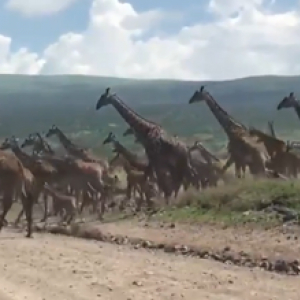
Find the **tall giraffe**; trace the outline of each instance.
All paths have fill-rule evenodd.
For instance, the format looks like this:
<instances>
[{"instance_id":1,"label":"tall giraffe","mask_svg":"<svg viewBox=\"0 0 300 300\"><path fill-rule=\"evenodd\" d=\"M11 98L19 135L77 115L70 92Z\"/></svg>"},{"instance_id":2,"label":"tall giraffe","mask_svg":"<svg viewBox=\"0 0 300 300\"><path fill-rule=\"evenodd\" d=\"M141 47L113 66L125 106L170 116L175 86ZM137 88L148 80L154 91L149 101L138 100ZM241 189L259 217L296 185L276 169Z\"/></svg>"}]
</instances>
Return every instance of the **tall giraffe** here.
<instances>
[{"instance_id":1,"label":"tall giraffe","mask_svg":"<svg viewBox=\"0 0 300 300\"><path fill-rule=\"evenodd\" d=\"M144 118L134 111L120 99L117 95L110 92L110 87L104 92L96 103L96 110L108 105L112 105L129 126L132 127L144 147L149 160L149 169L152 167L158 180L158 183L164 192L167 200L172 192L164 183L166 179L166 171L169 171L175 188L175 196L177 196L180 187L185 177L187 177L192 180L194 173L190 164L187 147L177 139L173 139L168 136L161 126Z\"/></svg>"},{"instance_id":2,"label":"tall giraffe","mask_svg":"<svg viewBox=\"0 0 300 300\"><path fill-rule=\"evenodd\" d=\"M46 134L47 139L48 138L52 136L56 135L68 154L78 159L80 159L86 162L97 163L107 170L108 166L107 162L101 159L93 157L94 156L90 154L87 149L82 148L75 144L55 125L53 125L48 131Z\"/></svg>"},{"instance_id":3,"label":"tall giraffe","mask_svg":"<svg viewBox=\"0 0 300 300\"><path fill-rule=\"evenodd\" d=\"M229 152L230 156L228 160L223 169L224 171L233 163L235 163L236 169L236 176L241 177L240 171L245 169L245 166L248 165L251 173L258 171L260 174L265 172L264 161L266 158L261 156L258 149L255 144L255 141L250 138L247 128L243 124L239 123L232 118L217 102L210 93L204 90L204 86L201 86L200 90L196 90L190 99L189 104L195 103L196 102L205 101L211 111L218 121L221 126L224 130L229 140L228 147Z\"/></svg>"}]
</instances>

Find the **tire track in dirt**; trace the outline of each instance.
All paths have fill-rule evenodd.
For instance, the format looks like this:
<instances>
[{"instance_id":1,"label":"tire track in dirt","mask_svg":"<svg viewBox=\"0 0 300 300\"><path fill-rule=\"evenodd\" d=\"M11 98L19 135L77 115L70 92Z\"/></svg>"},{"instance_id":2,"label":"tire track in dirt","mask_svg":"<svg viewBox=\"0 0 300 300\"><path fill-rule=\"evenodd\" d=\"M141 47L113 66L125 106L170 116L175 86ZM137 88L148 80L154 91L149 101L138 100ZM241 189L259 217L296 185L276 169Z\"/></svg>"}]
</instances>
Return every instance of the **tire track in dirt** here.
<instances>
[{"instance_id":1,"label":"tire track in dirt","mask_svg":"<svg viewBox=\"0 0 300 300\"><path fill-rule=\"evenodd\" d=\"M135 251L129 247L54 235L35 233L33 239L25 239L21 234L5 229L0 236L0 292L0 299L7 300L19 300L28 299L32 300L51 299L77 300L90 299L124 300L157 299L190 299L233 300L241 299L248 300L274 300L283 298L293 300L299 299L298 291L299 281L298 277L289 277L265 272L260 270L252 270L221 264L207 260L200 260L190 257L174 256L159 252L140 249Z\"/></svg>"},{"instance_id":2,"label":"tire track in dirt","mask_svg":"<svg viewBox=\"0 0 300 300\"><path fill-rule=\"evenodd\" d=\"M105 224L97 222L93 224L75 224L66 227L57 225L49 226L38 229L44 232L100 241L120 245L130 245L137 249L142 248L154 250L161 250L167 253L179 254L187 256L191 256L204 259L211 259L223 263L252 268L258 267L268 271L277 272L292 275L300 275L299 256L299 245L295 244L296 240L287 239L282 233L283 242L279 238L279 232L259 230L245 231L245 228L229 228L222 230L212 226L202 226L201 234L195 232L195 227L177 226L173 225L170 231L170 226L155 228L156 222L149 223L152 227L147 223L143 226L135 221L131 220ZM208 232L210 236L205 235L205 228ZM274 244L274 238L277 234L277 237ZM224 244L224 236L227 240ZM292 245L296 247L288 247ZM210 238L205 239L205 236ZM262 242L259 241L263 238Z\"/></svg>"}]
</instances>

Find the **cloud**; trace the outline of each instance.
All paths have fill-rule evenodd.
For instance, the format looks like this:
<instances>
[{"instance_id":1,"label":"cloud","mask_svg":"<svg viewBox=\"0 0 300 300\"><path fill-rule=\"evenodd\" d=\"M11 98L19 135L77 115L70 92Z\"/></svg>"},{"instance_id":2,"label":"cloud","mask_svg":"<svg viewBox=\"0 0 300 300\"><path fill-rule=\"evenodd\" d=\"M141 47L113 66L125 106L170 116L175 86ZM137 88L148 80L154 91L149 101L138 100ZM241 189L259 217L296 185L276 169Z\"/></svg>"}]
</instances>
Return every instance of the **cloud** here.
<instances>
[{"instance_id":1,"label":"cloud","mask_svg":"<svg viewBox=\"0 0 300 300\"><path fill-rule=\"evenodd\" d=\"M0 73L11 74L35 74L39 73L42 67L45 62L42 58L39 58L38 54L30 52L25 48L21 48L16 52L11 52L11 39L7 37L0 35Z\"/></svg>"},{"instance_id":2,"label":"cloud","mask_svg":"<svg viewBox=\"0 0 300 300\"><path fill-rule=\"evenodd\" d=\"M26 16L34 16L49 15L64 10L72 4L78 0L8 0L6 6L8 9L16 11Z\"/></svg>"},{"instance_id":3,"label":"cloud","mask_svg":"<svg viewBox=\"0 0 300 300\"><path fill-rule=\"evenodd\" d=\"M216 79L225 79L252 75L275 74L300 74L300 68L300 42L298 38L300 31L300 14L296 8L292 11L277 13L272 11L272 1L254 0L211 0L207 6L207 10L212 16L210 21L203 22L199 21L192 25L183 27L175 33L170 34L158 34L156 29L161 24L160 33L163 28L163 20L168 17L168 13L157 10L142 12L137 12L130 3L122 3L117 0L94 0L90 9L90 20L85 32L69 32L59 37L57 41L47 47L39 56L23 49L23 54L16 53L7 55L16 61L14 69L19 70L17 66L25 57L27 62L21 69L44 74L61 74L72 73L142 78Z\"/></svg>"}]
</instances>

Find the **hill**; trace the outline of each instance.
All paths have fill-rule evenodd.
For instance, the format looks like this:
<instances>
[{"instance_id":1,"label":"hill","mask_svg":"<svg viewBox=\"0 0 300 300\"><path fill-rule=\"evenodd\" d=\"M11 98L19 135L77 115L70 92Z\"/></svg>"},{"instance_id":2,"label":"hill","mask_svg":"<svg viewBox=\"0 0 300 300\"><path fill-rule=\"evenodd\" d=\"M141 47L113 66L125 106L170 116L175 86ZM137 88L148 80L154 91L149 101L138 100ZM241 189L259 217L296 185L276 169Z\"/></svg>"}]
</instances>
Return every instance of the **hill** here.
<instances>
[{"instance_id":1,"label":"hill","mask_svg":"<svg viewBox=\"0 0 300 300\"><path fill-rule=\"evenodd\" d=\"M214 82L201 82L170 80L143 80L72 75L47 76L0 75L0 137L14 134L22 137L33 131L46 131L52 124L56 124L75 138L79 139L88 146L99 146L104 136L108 131L112 130L119 134L127 127L111 107L104 108L99 112L95 112L95 103L106 87L110 86L118 95L142 114L163 125L172 133L187 137L202 136L214 149L219 149L224 143L225 137L217 122L204 104L187 105L188 99L199 86L204 84L220 104L237 119L248 125L254 125L264 129L268 120L274 120L276 129L279 133L287 138L300 138L300 124L293 112L289 110L277 112L276 105L290 90L300 95L299 76L288 77L278 76L264 76ZM131 142L126 138L127 143Z\"/></svg>"}]
</instances>

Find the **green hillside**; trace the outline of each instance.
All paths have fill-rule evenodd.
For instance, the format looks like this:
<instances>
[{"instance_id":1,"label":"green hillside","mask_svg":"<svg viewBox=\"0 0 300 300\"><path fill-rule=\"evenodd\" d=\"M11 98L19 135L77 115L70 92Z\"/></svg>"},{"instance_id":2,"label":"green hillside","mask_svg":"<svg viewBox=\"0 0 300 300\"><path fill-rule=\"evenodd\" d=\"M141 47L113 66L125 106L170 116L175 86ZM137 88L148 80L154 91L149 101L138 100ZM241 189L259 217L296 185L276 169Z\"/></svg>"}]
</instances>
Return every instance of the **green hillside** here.
<instances>
[{"instance_id":1,"label":"green hillside","mask_svg":"<svg viewBox=\"0 0 300 300\"><path fill-rule=\"evenodd\" d=\"M276 106L283 96L292 91L300 96L300 76L290 77L270 76L254 77L227 81L213 82L201 82L166 80L140 80L102 77L80 76L40 76L0 75L0 136L3 137L14 134L22 137L33 131L45 131L53 124L58 125L75 139L85 145L100 149L101 140L110 130L119 134L127 127L111 107L104 108L98 112L94 111L97 100L106 87L110 86L121 98L145 116L163 125L170 132L189 139L200 137L205 140L208 145L216 150L221 149L225 142L225 137L220 127L204 103L188 105L188 99L200 85L205 84L207 88L221 105L237 119L248 125L253 125L265 129L268 120L273 120L278 134L288 138L300 139L300 123L292 110L277 111ZM126 139L126 143L132 147L131 139Z\"/></svg>"}]
</instances>

